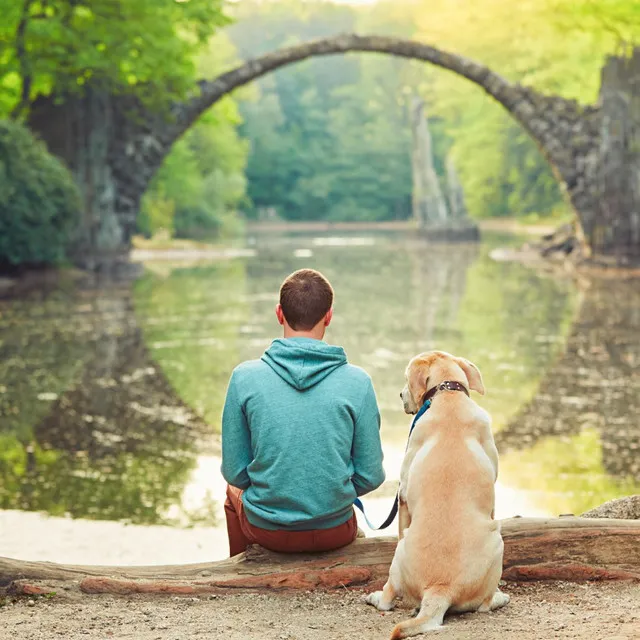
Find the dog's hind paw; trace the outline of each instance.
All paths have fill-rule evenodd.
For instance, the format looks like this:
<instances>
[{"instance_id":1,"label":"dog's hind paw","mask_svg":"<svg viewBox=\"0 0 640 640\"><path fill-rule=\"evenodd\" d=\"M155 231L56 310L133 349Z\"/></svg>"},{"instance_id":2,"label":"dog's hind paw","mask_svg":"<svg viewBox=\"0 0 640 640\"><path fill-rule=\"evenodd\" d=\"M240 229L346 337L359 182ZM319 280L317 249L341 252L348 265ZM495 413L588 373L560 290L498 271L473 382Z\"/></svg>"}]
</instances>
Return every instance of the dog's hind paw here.
<instances>
[{"instance_id":1,"label":"dog's hind paw","mask_svg":"<svg viewBox=\"0 0 640 640\"><path fill-rule=\"evenodd\" d=\"M388 603L384 601L383 595L383 591L377 591L366 595L365 602L375 607L381 611L390 611L393 607L393 602Z\"/></svg>"},{"instance_id":2,"label":"dog's hind paw","mask_svg":"<svg viewBox=\"0 0 640 640\"><path fill-rule=\"evenodd\" d=\"M510 601L510 597L508 594L504 593L499 590L496 590L488 604L483 604L478 610L482 612L492 611L498 609L507 605Z\"/></svg>"},{"instance_id":3,"label":"dog's hind paw","mask_svg":"<svg viewBox=\"0 0 640 640\"><path fill-rule=\"evenodd\" d=\"M502 607L506 605L510 602L510 597L508 594L504 593L499 590L497 590L494 594L492 598L491 605L491 609L497 609Z\"/></svg>"}]
</instances>

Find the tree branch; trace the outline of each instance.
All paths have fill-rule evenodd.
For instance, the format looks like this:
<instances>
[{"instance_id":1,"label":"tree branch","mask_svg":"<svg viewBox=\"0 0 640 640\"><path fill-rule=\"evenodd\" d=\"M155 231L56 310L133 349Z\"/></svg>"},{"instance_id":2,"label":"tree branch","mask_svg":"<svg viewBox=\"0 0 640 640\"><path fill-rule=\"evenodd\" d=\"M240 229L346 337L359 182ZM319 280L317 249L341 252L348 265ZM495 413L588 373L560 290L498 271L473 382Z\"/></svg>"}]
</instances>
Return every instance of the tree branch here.
<instances>
[{"instance_id":1,"label":"tree branch","mask_svg":"<svg viewBox=\"0 0 640 640\"><path fill-rule=\"evenodd\" d=\"M32 83L33 81L30 63L26 49L26 32L30 17L30 10L34 0L25 0L20 20L16 30L15 43L16 51L16 55L19 64L22 83L21 94L19 102L11 112L10 116L13 120L19 118L29 105Z\"/></svg>"}]
</instances>

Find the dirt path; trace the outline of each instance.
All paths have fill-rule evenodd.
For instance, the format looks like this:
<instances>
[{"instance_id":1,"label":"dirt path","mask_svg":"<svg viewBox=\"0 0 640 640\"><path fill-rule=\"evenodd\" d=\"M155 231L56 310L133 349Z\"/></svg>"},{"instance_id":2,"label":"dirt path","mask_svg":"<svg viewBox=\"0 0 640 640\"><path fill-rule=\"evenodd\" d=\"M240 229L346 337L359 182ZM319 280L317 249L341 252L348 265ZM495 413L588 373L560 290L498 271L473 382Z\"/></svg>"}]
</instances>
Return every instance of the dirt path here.
<instances>
[{"instance_id":1,"label":"dirt path","mask_svg":"<svg viewBox=\"0 0 640 640\"><path fill-rule=\"evenodd\" d=\"M31 605L24 599L0 608L0 637L14 640L89 639L181 640L222 638L229 640L387 640L394 624L410 615L405 609L383 614L362 603L362 592L346 589L338 593L258 594L219 595L210 598L170 597L164 598L84 596L74 602L58 595L49 601L40 598ZM504 588L512 597L512 601L505 609L489 614L472 614L448 617L443 628L434 636L441 640L548 640L552 639L609 640L640 640L640 585L625 583L580 585L565 583L531 583L524 585L511 584Z\"/></svg>"}]
</instances>

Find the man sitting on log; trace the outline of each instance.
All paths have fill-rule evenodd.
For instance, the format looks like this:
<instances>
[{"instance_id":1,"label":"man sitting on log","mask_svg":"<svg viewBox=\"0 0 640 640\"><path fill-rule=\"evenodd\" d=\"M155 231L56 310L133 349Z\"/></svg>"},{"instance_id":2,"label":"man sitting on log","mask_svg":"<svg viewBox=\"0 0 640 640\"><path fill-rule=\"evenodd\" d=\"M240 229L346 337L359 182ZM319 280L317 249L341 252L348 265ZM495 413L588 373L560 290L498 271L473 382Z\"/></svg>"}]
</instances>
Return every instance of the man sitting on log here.
<instances>
[{"instance_id":1,"label":"man sitting on log","mask_svg":"<svg viewBox=\"0 0 640 640\"><path fill-rule=\"evenodd\" d=\"M304 269L291 274L282 284L276 314L279 322L284 328L284 338L274 340L259 360L246 361L235 369L229 382L222 421L222 473L228 485L225 509L231 557L240 553L253 543L278 552L318 552L339 548L352 542L357 536L357 523L353 508L354 499L375 489L384 482L383 458L379 431L380 417L375 394L370 377L361 369L349 364L343 348L326 344L323 339L332 318L333 290L326 278L316 270Z\"/></svg>"}]
</instances>

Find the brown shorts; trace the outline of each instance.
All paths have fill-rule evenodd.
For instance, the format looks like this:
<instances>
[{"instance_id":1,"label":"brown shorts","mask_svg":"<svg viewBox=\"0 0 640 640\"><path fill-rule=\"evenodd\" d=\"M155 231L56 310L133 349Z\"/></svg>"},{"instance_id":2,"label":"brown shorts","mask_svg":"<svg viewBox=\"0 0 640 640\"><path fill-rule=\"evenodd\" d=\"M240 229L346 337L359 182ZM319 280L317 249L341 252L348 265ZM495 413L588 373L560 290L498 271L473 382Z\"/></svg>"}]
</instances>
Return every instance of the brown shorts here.
<instances>
[{"instance_id":1,"label":"brown shorts","mask_svg":"<svg viewBox=\"0 0 640 640\"><path fill-rule=\"evenodd\" d=\"M224 506L229 540L230 557L243 553L250 544L256 544L273 551L286 553L309 552L320 552L340 548L354 541L357 535L357 522L355 514L347 522L329 529L320 529L304 531L268 530L256 527L249 522L246 516L242 500L243 491L228 485L226 501Z\"/></svg>"}]
</instances>

